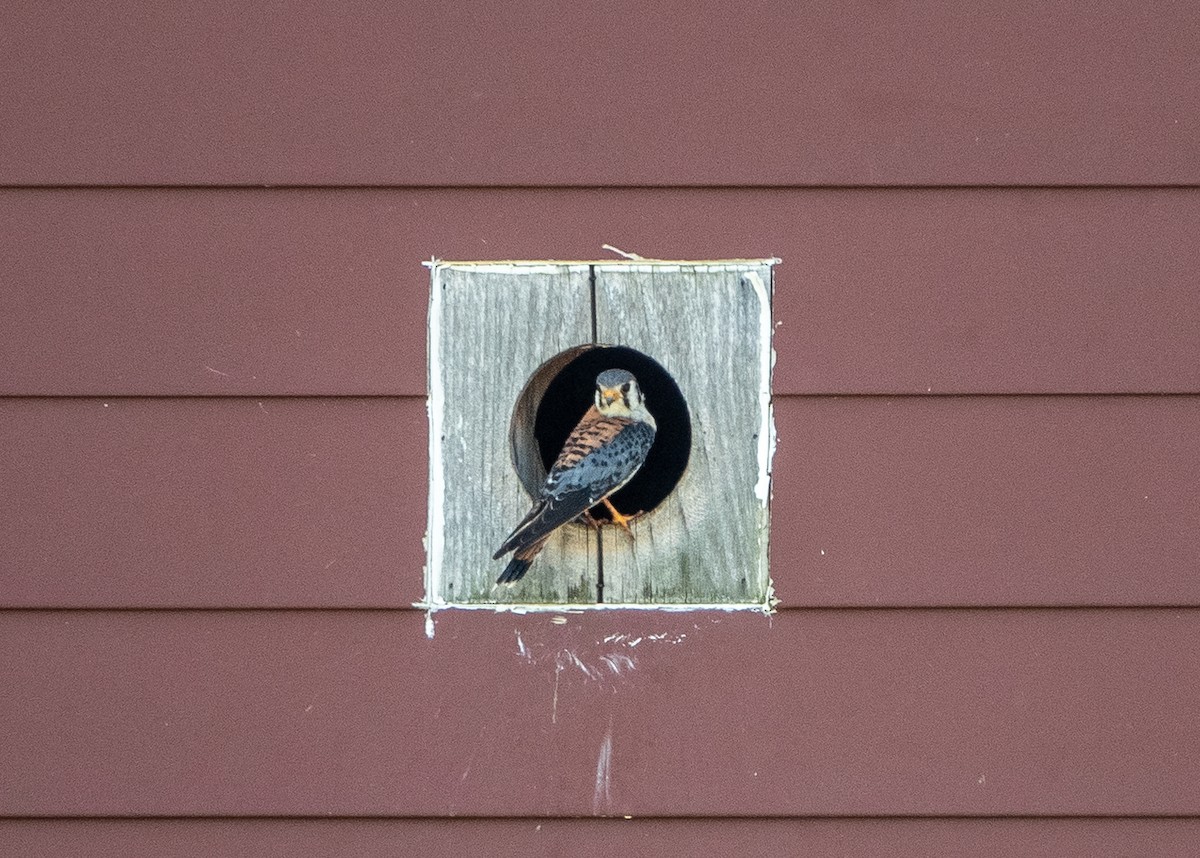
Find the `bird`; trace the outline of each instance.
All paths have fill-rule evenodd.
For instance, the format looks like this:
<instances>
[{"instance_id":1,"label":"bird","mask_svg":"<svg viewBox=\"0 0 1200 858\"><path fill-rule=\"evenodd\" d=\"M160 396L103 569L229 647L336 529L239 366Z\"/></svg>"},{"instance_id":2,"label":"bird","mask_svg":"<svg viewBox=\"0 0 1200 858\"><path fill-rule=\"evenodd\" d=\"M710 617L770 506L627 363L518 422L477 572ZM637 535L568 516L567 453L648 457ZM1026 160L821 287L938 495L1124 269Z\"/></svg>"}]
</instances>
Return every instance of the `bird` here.
<instances>
[{"instance_id":1,"label":"bird","mask_svg":"<svg viewBox=\"0 0 1200 858\"><path fill-rule=\"evenodd\" d=\"M621 515L608 498L631 480L644 463L658 430L655 419L647 409L644 396L633 374L623 369L608 369L597 375L593 403L567 438L544 483L532 508L493 555L494 560L512 551L513 557L497 580L497 584L514 584L522 579L553 532L563 525L587 513L590 508L602 502L610 511L613 522L628 531L633 516Z\"/></svg>"}]
</instances>

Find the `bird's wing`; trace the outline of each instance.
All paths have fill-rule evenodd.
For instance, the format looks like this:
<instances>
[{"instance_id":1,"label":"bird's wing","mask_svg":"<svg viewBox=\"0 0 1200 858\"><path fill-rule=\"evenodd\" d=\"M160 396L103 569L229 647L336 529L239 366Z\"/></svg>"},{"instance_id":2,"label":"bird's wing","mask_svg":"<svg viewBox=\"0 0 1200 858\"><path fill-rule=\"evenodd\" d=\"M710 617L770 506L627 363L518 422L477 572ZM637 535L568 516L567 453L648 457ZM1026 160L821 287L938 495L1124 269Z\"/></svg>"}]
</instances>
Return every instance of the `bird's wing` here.
<instances>
[{"instance_id":1,"label":"bird's wing","mask_svg":"<svg viewBox=\"0 0 1200 858\"><path fill-rule=\"evenodd\" d=\"M643 463L654 439L655 430L645 423L624 418L604 417L593 409L588 412L569 437L548 476L538 501L497 552L496 558L511 550L518 550L544 537L556 528L577 517L628 482Z\"/></svg>"}]
</instances>

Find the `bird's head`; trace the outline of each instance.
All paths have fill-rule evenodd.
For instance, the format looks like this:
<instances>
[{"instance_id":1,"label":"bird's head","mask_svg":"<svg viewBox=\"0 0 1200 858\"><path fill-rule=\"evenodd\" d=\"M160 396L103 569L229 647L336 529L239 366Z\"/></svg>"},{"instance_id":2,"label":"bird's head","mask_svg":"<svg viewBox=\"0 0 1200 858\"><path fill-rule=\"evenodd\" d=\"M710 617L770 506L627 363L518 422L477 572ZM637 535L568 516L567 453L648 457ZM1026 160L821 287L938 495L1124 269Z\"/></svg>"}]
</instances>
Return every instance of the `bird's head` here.
<instances>
[{"instance_id":1,"label":"bird's head","mask_svg":"<svg viewBox=\"0 0 1200 858\"><path fill-rule=\"evenodd\" d=\"M596 380L595 399L595 406L604 416L629 418L643 421L654 425L654 421L645 407L644 397L634 376L629 371L618 369L609 369L599 374Z\"/></svg>"}]
</instances>

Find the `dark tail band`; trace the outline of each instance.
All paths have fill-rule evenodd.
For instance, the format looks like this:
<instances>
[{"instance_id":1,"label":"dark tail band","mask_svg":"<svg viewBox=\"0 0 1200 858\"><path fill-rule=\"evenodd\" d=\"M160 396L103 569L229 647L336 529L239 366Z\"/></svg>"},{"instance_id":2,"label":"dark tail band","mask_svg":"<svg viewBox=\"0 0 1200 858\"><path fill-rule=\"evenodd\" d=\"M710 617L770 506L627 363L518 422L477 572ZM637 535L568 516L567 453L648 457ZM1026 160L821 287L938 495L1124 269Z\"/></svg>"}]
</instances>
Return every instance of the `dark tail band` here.
<instances>
[{"instance_id":1,"label":"dark tail band","mask_svg":"<svg viewBox=\"0 0 1200 858\"><path fill-rule=\"evenodd\" d=\"M532 558L526 559L519 557L514 557L506 567L497 580L497 584L513 584L522 579L532 564Z\"/></svg>"}]
</instances>

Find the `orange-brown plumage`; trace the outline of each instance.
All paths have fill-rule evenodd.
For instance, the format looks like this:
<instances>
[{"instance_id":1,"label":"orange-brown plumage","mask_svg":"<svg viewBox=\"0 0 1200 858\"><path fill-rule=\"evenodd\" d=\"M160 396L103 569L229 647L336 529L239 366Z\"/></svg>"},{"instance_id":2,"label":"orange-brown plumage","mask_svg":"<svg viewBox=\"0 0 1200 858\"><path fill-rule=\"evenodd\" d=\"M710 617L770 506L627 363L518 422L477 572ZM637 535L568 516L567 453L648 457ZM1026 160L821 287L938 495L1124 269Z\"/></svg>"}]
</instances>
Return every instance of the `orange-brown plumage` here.
<instances>
[{"instance_id":1,"label":"orange-brown plumage","mask_svg":"<svg viewBox=\"0 0 1200 858\"><path fill-rule=\"evenodd\" d=\"M499 548L493 559L513 550L514 557L498 578L498 583L514 583L522 578L554 530L579 516L617 491L631 479L644 462L654 438L656 427L633 376L624 370L608 370L598 376L594 405L585 413L567 439L550 472L534 506Z\"/></svg>"}]
</instances>

